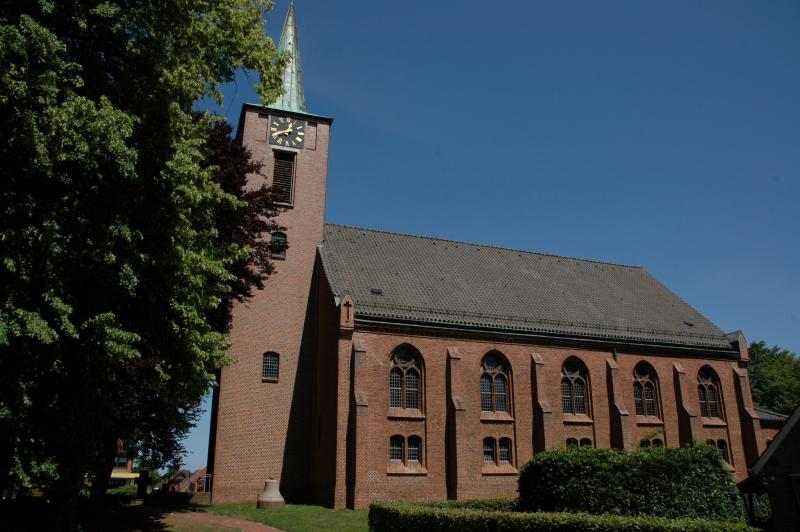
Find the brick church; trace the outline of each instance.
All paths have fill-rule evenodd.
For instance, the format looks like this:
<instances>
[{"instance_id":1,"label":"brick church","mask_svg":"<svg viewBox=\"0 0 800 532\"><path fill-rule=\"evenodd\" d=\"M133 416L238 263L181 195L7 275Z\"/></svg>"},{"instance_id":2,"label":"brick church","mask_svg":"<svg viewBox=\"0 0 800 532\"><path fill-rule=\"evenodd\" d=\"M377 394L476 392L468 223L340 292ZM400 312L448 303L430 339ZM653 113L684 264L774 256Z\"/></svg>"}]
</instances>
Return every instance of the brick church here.
<instances>
[{"instance_id":1,"label":"brick church","mask_svg":"<svg viewBox=\"0 0 800 532\"><path fill-rule=\"evenodd\" d=\"M264 289L234 309L229 352L238 362L223 369L214 398L208 468L214 502L254 501L269 477L279 479L282 494L288 501L310 501L333 507L365 507L372 499L460 499L515 495L518 469L537 452L573 445L633 449L648 445L680 446L699 441L717 446L739 481L745 477L781 423L754 408L749 385L747 344L741 332L725 333L642 268L324 223L330 118L306 111L294 10L290 7L278 48L293 53L284 75L284 94L273 106L244 105L236 136L263 164L266 179L287 206L277 220L287 230L272 235L275 272ZM253 175L253 184L260 187L265 178Z\"/></svg>"}]
</instances>

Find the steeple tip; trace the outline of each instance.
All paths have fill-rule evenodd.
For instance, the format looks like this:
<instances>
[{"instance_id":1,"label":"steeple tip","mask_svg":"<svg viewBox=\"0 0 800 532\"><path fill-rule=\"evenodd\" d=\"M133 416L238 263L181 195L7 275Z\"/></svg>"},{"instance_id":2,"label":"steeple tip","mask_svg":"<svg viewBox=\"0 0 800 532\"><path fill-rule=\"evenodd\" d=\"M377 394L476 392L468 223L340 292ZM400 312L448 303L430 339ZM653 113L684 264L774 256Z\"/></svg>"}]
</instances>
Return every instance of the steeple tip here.
<instances>
[{"instance_id":1,"label":"steeple tip","mask_svg":"<svg viewBox=\"0 0 800 532\"><path fill-rule=\"evenodd\" d=\"M306 112L302 74L299 39L296 24L294 0L291 0L286 17L278 47L278 51L290 53L290 58L283 72L283 94L270 106L278 109L297 112Z\"/></svg>"}]
</instances>

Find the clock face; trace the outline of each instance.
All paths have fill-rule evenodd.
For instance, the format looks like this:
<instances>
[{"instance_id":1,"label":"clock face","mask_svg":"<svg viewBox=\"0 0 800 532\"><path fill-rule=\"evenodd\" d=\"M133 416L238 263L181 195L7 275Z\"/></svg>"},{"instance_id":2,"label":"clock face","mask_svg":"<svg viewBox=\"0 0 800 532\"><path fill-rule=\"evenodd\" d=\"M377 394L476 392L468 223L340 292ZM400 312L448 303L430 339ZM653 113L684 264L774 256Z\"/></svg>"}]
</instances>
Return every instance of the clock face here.
<instances>
[{"instance_id":1,"label":"clock face","mask_svg":"<svg viewBox=\"0 0 800 532\"><path fill-rule=\"evenodd\" d=\"M288 117L272 116L268 135L270 144L293 148L302 149L304 144L305 128L305 122Z\"/></svg>"}]
</instances>

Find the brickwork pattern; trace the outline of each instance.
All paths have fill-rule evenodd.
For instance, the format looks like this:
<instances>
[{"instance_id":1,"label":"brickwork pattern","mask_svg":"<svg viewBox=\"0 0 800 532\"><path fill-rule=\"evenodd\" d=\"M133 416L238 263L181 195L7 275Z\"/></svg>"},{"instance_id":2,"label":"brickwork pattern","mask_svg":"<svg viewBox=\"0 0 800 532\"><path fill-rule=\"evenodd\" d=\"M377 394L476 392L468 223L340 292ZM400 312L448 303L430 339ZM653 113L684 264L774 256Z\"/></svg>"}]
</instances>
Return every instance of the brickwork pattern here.
<instances>
[{"instance_id":1,"label":"brickwork pattern","mask_svg":"<svg viewBox=\"0 0 800 532\"><path fill-rule=\"evenodd\" d=\"M317 245L322 239L323 231L329 130L330 123L318 119L315 142L297 153L294 186L294 205L280 214L277 221L285 227L289 246L285 260L275 260L276 271L264 290L257 292L252 299L234 308L229 353L237 362L221 370L213 495L215 502L254 500L268 478L281 478L283 495L289 499L305 497L310 470L309 452L311 435L308 420L311 408L307 385L313 381L310 364L314 352L308 340L315 335L305 327ZM250 176L251 186L269 184L274 164L273 147L266 141L270 110L245 107L242 118L241 141L263 165L262 176ZM280 353L280 374L277 383L261 382L262 355L266 350Z\"/></svg>"}]
</instances>

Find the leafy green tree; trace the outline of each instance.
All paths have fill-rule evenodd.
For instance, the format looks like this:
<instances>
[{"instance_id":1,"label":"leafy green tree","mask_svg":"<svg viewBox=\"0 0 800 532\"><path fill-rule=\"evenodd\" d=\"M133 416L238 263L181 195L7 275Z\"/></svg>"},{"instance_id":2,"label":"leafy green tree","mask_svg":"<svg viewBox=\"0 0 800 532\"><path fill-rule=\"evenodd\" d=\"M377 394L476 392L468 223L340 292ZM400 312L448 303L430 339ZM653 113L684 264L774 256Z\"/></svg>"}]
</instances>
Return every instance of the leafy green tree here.
<instances>
[{"instance_id":1,"label":"leafy green tree","mask_svg":"<svg viewBox=\"0 0 800 532\"><path fill-rule=\"evenodd\" d=\"M750 343L749 347L750 363L750 381L753 398L756 405L776 412L789 415L800 405L800 360L795 353L778 346L768 348L764 341Z\"/></svg>"},{"instance_id":2,"label":"leafy green tree","mask_svg":"<svg viewBox=\"0 0 800 532\"><path fill-rule=\"evenodd\" d=\"M266 103L280 94L280 75L285 59L264 33L262 15L272 6L269 0L32 0L3 3L0 9L0 301L0 490L9 484L44 487L68 510L85 477L108 464L118 437L133 443L154 466L175 459L176 444L192 423L216 370L226 362L224 330L220 328L219 308L236 293L243 294L235 269L251 261L258 250L221 236L218 213L247 206L215 181L207 147L213 118L192 116L192 104L203 95L222 99L220 88L240 68L252 69L261 76L256 88Z\"/></svg>"}]
</instances>

